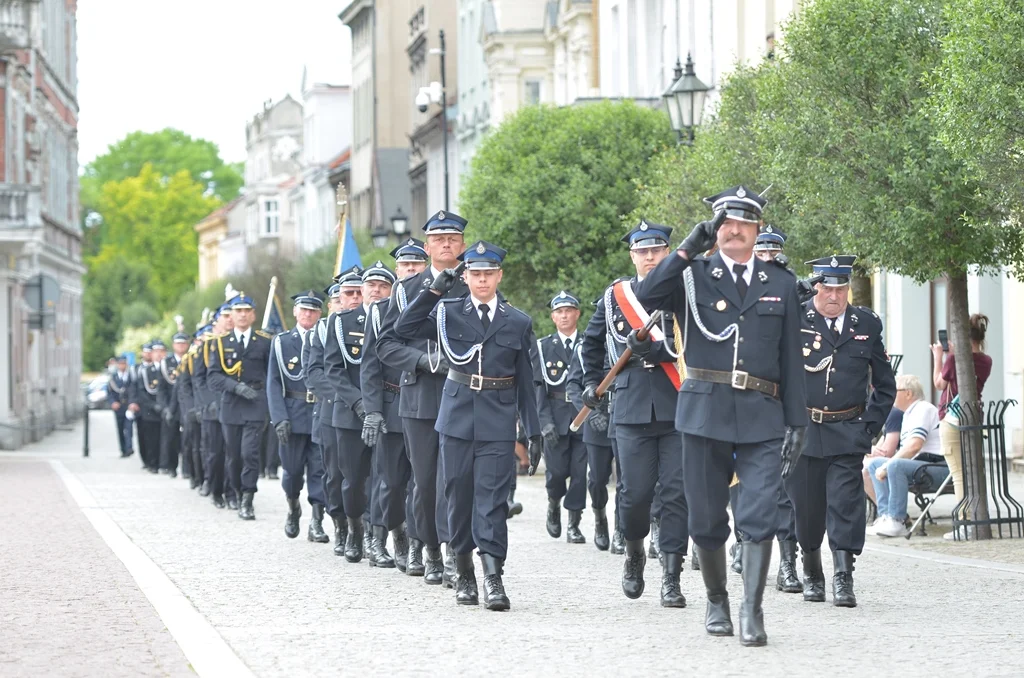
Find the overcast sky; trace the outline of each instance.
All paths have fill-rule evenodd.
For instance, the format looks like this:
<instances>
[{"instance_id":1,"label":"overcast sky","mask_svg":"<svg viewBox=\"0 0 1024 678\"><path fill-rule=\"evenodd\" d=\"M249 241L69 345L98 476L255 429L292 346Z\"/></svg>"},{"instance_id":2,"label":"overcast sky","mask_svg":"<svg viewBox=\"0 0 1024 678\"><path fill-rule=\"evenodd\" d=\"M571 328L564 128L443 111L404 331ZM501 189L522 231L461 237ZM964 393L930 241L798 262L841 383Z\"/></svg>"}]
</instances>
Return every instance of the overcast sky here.
<instances>
[{"instance_id":1,"label":"overcast sky","mask_svg":"<svg viewBox=\"0 0 1024 678\"><path fill-rule=\"evenodd\" d=\"M135 130L156 131L169 126L217 143L226 162L245 159L245 125L268 98L276 101L289 93L300 102L303 67L308 67L312 81L350 85L351 44L349 32L336 17L350 0L176 0L164 4L145 0L89 0L78 4L78 39L79 163L84 165L127 134Z\"/></svg>"}]
</instances>

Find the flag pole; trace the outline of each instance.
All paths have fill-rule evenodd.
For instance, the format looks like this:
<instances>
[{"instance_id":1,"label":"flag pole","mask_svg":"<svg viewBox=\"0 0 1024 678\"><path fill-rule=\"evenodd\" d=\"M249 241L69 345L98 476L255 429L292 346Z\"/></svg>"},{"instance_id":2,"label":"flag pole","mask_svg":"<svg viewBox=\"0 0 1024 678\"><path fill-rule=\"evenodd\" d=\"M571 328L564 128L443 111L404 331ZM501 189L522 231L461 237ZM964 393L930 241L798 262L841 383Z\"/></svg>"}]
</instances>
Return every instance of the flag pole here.
<instances>
[{"instance_id":1,"label":"flag pole","mask_svg":"<svg viewBox=\"0 0 1024 678\"><path fill-rule=\"evenodd\" d=\"M273 276L271 280L264 314L262 327L266 328L269 322L272 305L274 305L276 289L278 282L277 277Z\"/></svg>"},{"instance_id":2,"label":"flag pole","mask_svg":"<svg viewBox=\"0 0 1024 678\"><path fill-rule=\"evenodd\" d=\"M338 222L337 226L338 238L335 263L332 277L340 273L340 269L343 259L347 225L347 192L343 183L339 182L336 194L336 203L338 207Z\"/></svg>"}]
</instances>

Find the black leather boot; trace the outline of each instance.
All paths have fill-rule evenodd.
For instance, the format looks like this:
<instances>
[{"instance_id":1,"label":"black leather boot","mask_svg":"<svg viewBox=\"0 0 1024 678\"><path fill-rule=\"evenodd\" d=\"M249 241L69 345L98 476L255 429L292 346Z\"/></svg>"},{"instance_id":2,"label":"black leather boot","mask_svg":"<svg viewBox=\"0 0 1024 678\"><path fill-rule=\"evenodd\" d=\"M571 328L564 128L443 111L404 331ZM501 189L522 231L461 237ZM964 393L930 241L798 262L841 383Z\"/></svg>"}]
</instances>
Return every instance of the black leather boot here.
<instances>
[{"instance_id":1,"label":"black leather boot","mask_svg":"<svg viewBox=\"0 0 1024 678\"><path fill-rule=\"evenodd\" d=\"M705 626L707 633L714 636L732 636L734 632L731 617L727 586L726 554L724 545L714 551L708 551L694 544L694 552L699 559L702 579L706 589L707 599Z\"/></svg>"},{"instance_id":2,"label":"black leather boot","mask_svg":"<svg viewBox=\"0 0 1024 678\"><path fill-rule=\"evenodd\" d=\"M700 571L701 567L698 554L696 548L694 548L691 554L691 571Z\"/></svg>"},{"instance_id":3,"label":"black leather boot","mask_svg":"<svg viewBox=\"0 0 1024 678\"><path fill-rule=\"evenodd\" d=\"M584 544L586 539L579 528L582 516L582 511L578 510L569 510L566 533L567 542L573 544Z\"/></svg>"},{"instance_id":4,"label":"black leather boot","mask_svg":"<svg viewBox=\"0 0 1024 678\"><path fill-rule=\"evenodd\" d=\"M650 558L656 558L661 559L660 538L660 518L652 518L650 526L650 541L647 555Z\"/></svg>"},{"instance_id":5,"label":"black leather boot","mask_svg":"<svg viewBox=\"0 0 1024 678\"><path fill-rule=\"evenodd\" d=\"M730 567L732 571L738 574L742 574L743 569L742 562L742 542L736 541L730 548L729 552L731 557L731 563Z\"/></svg>"},{"instance_id":6,"label":"black leather boot","mask_svg":"<svg viewBox=\"0 0 1024 678\"><path fill-rule=\"evenodd\" d=\"M205 482L194 476L189 477L189 483L190 489L194 490L202 485L205 485Z\"/></svg>"},{"instance_id":7,"label":"black leather boot","mask_svg":"<svg viewBox=\"0 0 1024 678\"><path fill-rule=\"evenodd\" d=\"M311 507L311 519L308 527L307 536L308 541L316 543L329 543L330 539L323 529L324 506L320 504L313 504Z\"/></svg>"},{"instance_id":8,"label":"black leather boot","mask_svg":"<svg viewBox=\"0 0 1024 678\"><path fill-rule=\"evenodd\" d=\"M239 518L245 520L255 520L253 505L253 501L254 493L250 492L242 492L242 499L238 511Z\"/></svg>"},{"instance_id":9,"label":"black leather boot","mask_svg":"<svg viewBox=\"0 0 1024 678\"><path fill-rule=\"evenodd\" d=\"M348 532L347 528L346 519L332 516L332 520L335 528L335 544L332 550L336 556L344 556Z\"/></svg>"},{"instance_id":10,"label":"black leather boot","mask_svg":"<svg viewBox=\"0 0 1024 678\"><path fill-rule=\"evenodd\" d=\"M442 577L442 586L445 588L455 588L457 575L457 568L455 555L450 545L446 545L446 553ZM470 563L472 566L472 554L469 554Z\"/></svg>"},{"instance_id":11,"label":"black leather boot","mask_svg":"<svg viewBox=\"0 0 1024 678\"><path fill-rule=\"evenodd\" d=\"M825 602L825 581L821 561L821 552L819 548L811 551L802 551L804 581L803 582L803 597L806 602Z\"/></svg>"},{"instance_id":12,"label":"black leather boot","mask_svg":"<svg viewBox=\"0 0 1024 678\"><path fill-rule=\"evenodd\" d=\"M302 513L300 503L298 498L287 497L288 511L284 531L288 538L293 539L297 537L300 529L299 522Z\"/></svg>"},{"instance_id":13,"label":"black leather boot","mask_svg":"<svg viewBox=\"0 0 1024 678\"><path fill-rule=\"evenodd\" d=\"M362 560L364 552L364 527L361 519L348 518L348 530L345 548L345 557L348 562L353 563L357 563Z\"/></svg>"},{"instance_id":14,"label":"black leather boot","mask_svg":"<svg viewBox=\"0 0 1024 678\"><path fill-rule=\"evenodd\" d=\"M362 540L363 553L368 556L372 551L372 542L373 534L372 527L366 519L362 519L361 524L363 529L362 534L363 542Z\"/></svg>"},{"instance_id":15,"label":"black leather boot","mask_svg":"<svg viewBox=\"0 0 1024 678\"><path fill-rule=\"evenodd\" d=\"M239 505L237 495L232 494L226 497L226 505L228 509L234 511L238 511Z\"/></svg>"},{"instance_id":16,"label":"black leather boot","mask_svg":"<svg viewBox=\"0 0 1024 678\"><path fill-rule=\"evenodd\" d=\"M442 585L444 576L443 574L444 566L440 547L434 547L426 546L426 553L424 567L424 582L429 585Z\"/></svg>"},{"instance_id":17,"label":"black leather boot","mask_svg":"<svg viewBox=\"0 0 1024 678\"><path fill-rule=\"evenodd\" d=\"M625 545L626 558L624 563L622 579L622 589L627 598L636 599L642 595L645 586L644 577L644 571L646 560L643 539L638 540L626 540Z\"/></svg>"},{"instance_id":18,"label":"black leather boot","mask_svg":"<svg viewBox=\"0 0 1024 678\"><path fill-rule=\"evenodd\" d=\"M605 509L603 508L594 508L594 523L595 527L594 538L594 543L598 550L603 551L609 550L610 543L609 540L608 523Z\"/></svg>"},{"instance_id":19,"label":"black leather boot","mask_svg":"<svg viewBox=\"0 0 1024 678\"><path fill-rule=\"evenodd\" d=\"M834 575L832 584L833 604L835 606L852 608L858 606L853 585L853 576L855 556L851 551L833 551Z\"/></svg>"},{"instance_id":20,"label":"black leather boot","mask_svg":"<svg viewBox=\"0 0 1024 678\"><path fill-rule=\"evenodd\" d=\"M225 500L223 495L217 494L213 494L211 500L214 506L218 508L225 508Z\"/></svg>"},{"instance_id":21,"label":"black leather boot","mask_svg":"<svg viewBox=\"0 0 1024 678\"><path fill-rule=\"evenodd\" d=\"M425 575L425 567L423 559L423 543L417 539L410 539L407 562L405 573L410 576L421 577Z\"/></svg>"},{"instance_id":22,"label":"black leather boot","mask_svg":"<svg viewBox=\"0 0 1024 678\"><path fill-rule=\"evenodd\" d=\"M745 646L763 646L768 642L764 626L762 604L772 550L772 539L760 542L743 542L741 553L743 568L742 576L744 587L743 599L740 608L740 643Z\"/></svg>"},{"instance_id":23,"label":"black leather boot","mask_svg":"<svg viewBox=\"0 0 1024 678\"><path fill-rule=\"evenodd\" d=\"M625 545L624 535L621 530L619 523L619 519L617 509L614 515L614 529L611 540L610 551L613 554L620 555L624 553Z\"/></svg>"},{"instance_id":24,"label":"black leather boot","mask_svg":"<svg viewBox=\"0 0 1024 678\"><path fill-rule=\"evenodd\" d=\"M522 513L523 509L522 504L514 499L516 488L512 487L509 492L507 503L508 509L507 518L511 518Z\"/></svg>"},{"instance_id":25,"label":"black leather boot","mask_svg":"<svg viewBox=\"0 0 1024 678\"><path fill-rule=\"evenodd\" d=\"M479 553L484 574L484 601L486 609L494 611L507 611L510 607L510 602L505 592L501 576L503 572L503 561L489 554Z\"/></svg>"},{"instance_id":26,"label":"black leather boot","mask_svg":"<svg viewBox=\"0 0 1024 678\"><path fill-rule=\"evenodd\" d=\"M406 533L405 524L391 531L394 547L394 559L397 569L404 574L407 570L409 550L409 541Z\"/></svg>"},{"instance_id":27,"label":"black leather boot","mask_svg":"<svg viewBox=\"0 0 1024 678\"><path fill-rule=\"evenodd\" d=\"M472 553L467 553L453 557L457 574L457 581L455 586L456 592L456 601L458 605L478 605L478 590L475 575Z\"/></svg>"},{"instance_id":28,"label":"black leather boot","mask_svg":"<svg viewBox=\"0 0 1024 678\"><path fill-rule=\"evenodd\" d=\"M788 593L800 593L804 590L797 574L796 561L797 544L795 541L781 540L779 542L780 560L776 585L778 590Z\"/></svg>"},{"instance_id":29,"label":"black leather boot","mask_svg":"<svg viewBox=\"0 0 1024 678\"><path fill-rule=\"evenodd\" d=\"M549 535L553 538L559 538L561 535L561 518L560 513L561 511L560 500L549 498L546 519L546 528Z\"/></svg>"},{"instance_id":30,"label":"black leather boot","mask_svg":"<svg viewBox=\"0 0 1024 678\"><path fill-rule=\"evenodd\" d=\"M682 554L665 552L663 559L663 571L660 603L662 607L682 608L686 607L686 600L681 591L680 580L683 558Z\"/></svg>"},{"instance_id":31,"label":"black leather boot","mask_svg":"<svg viewBox=\"0 0 1024 678\"><path fill-rule=\"evenodd\" d=\"M377 567L385 569L392 569L396 567L395 561L387 550L386 547L388 532L385 526L375 525L371 527L372 535L370 541L370 550L368 553L368 562L371 567Z\"/></svg>"}]
</instances>

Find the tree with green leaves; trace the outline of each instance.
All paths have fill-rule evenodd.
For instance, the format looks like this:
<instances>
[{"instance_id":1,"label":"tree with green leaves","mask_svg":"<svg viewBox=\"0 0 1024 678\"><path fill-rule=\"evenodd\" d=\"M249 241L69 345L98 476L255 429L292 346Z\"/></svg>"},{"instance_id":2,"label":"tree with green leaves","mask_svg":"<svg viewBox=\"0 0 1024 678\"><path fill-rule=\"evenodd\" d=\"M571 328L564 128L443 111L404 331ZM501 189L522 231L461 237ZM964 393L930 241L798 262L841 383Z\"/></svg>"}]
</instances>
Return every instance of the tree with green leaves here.
<instances>
[{"instance_id":1,"label":"tree with green leaves","mask_svg":"<svg viewBox=\"0 0 1024 678\"><path fill-rule=\"evenodd\" d=\"M536 318L538 334L550 325L547 309L549 299L563 289L571 290L586 302L598 296L614 277L630 270L626 248L618 241L625 233L621 219L636 207L635 181L643 181L651 167L650 160L658 151L675 144L667 116L661 111L642 108L630 102L603 102L573 107L527 107L506 120L483 141L473 161L471 172L460 196L461 214L468 219L467 240L485 239L508 250L502 290L515 305Z\"/></svg>"},{"instance_id":2,"label":"tree with green leaves","mask_svg":"<svg viewBox=\"0 0 1024 678\"><path fill-rule=\"evenodd\" d=\"M129 259L113 250L108 251L93 258L86 275L82 301L83 311L83 364L87 370L102 370L113 353L122 331L122 313L126 298L136 299L141 303L153 303L149 290L150 272L143 263Z\"/></svg>"}]
</instances>

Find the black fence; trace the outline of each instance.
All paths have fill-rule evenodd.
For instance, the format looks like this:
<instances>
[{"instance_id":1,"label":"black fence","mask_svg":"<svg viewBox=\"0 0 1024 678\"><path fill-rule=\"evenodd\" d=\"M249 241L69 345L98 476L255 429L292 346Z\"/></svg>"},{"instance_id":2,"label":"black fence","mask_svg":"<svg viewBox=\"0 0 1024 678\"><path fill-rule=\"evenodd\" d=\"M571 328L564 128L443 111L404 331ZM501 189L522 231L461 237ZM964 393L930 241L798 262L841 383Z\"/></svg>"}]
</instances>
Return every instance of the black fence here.
<instances>
[{"instance_id":1,"label":"black fence","mask_svg":"<svg viewBox=\"0 0 1024 678\"><path fill-rule=\"evenodd\" d=\"M977 539L981 530L987 533L990 528L993 536L1024 539L1024 509L1009 493L1004 419L1006 410L1017 402L1013 400L1000 400L987 403L953 403L949 409L959 421L964 492L963 499L957 504L952 514L955 539ZM979 508L983 503L987 505L989 518L978 519ZM983 461L980 470L973 462L980 454Z\"/></svg>"},{"instance_id":2,"label":"black fence","mask_svg":"<svg viewBox=\"0 0 1024 678\"><path fill-rule=\"evenodd\" d=\"M889 354L889 361L892 368L893 373L896 374L903 359L904 355L902 354Z\"/></svg>"}]
</instances>

